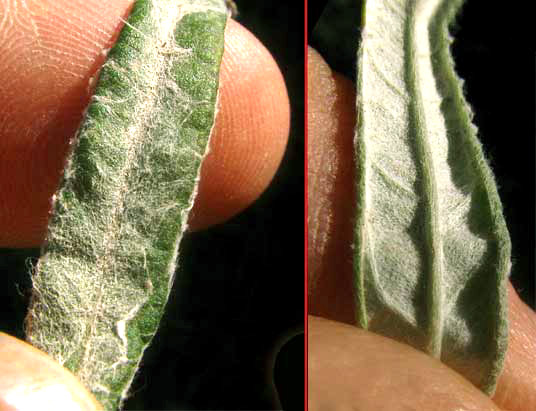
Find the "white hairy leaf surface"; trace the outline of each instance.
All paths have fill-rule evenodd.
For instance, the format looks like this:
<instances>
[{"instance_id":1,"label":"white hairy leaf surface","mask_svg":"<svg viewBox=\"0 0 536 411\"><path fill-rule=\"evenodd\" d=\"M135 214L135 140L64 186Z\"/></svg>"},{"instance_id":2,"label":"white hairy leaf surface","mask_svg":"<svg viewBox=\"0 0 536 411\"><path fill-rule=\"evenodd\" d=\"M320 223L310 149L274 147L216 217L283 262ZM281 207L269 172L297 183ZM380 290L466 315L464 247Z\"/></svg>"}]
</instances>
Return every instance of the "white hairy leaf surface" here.
<instances>
[{"instance_id":1,"label":"white hairy leaf surface","mask_svg":"<svg viewBox=\"0 0 536 411\"><path fill-rule=\"evenodd\" d=\"M507 343L506 281L510 268L510 242L494 180L471 122L471 111L463 97L462 84L454 72L454 64L450 54L448 26L461 4L461 0L368 0L364 9L364 26L358 58L358 127L356 139L359 182L355 264L358 321L362 327L408 343L440 359L458 371L485 392L492 393L501 370Z\"/></svg>"}]
</instances>

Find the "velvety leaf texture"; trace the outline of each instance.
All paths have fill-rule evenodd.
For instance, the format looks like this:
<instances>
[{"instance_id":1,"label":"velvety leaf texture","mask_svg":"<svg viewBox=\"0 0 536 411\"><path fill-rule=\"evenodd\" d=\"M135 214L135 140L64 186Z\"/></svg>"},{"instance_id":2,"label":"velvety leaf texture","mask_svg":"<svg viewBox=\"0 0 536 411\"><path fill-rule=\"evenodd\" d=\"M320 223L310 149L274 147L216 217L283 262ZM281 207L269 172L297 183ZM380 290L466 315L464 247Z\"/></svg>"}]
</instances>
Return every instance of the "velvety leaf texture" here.
<instances>
[{"instance_id":1,"label":"velvety leaf texture","mask_svg":"<svg viewBox=\"0 0 536 411\"><path fill-rule=\"evenodd\" d=\"M449 48L448 26L461 5L461 0L367 0L363 14L364 26L358 58L358 128L356 138L359 180L355 262L358 321L361 326L412 345L438 358L462 374L486 393L492 394L503 363L508 338L506 287L510 264L510 242L492 173L485 160L476 129L471 123L472 113L463 97L462 82L457 78Z\"/></svg>"},{"instance_id":2,"label":"velvety leaf texture","mask_svg":"<svg viewBox=\"0 0 536 411\"><path fill-rule=\"evenodd\" d=\"M145 349L155 333L167 300L175 271L178 247L195 194L201 161L205 153L214 119L227 10L223 0L138 0L127 22L101 71L98 86L73 146L62 185L56 196L47 239L33 277L34 294L27 320L27 335L31 343L47 352L78 376L108 410L116 409L125 397Z\"/></svg>"}]
</instances>

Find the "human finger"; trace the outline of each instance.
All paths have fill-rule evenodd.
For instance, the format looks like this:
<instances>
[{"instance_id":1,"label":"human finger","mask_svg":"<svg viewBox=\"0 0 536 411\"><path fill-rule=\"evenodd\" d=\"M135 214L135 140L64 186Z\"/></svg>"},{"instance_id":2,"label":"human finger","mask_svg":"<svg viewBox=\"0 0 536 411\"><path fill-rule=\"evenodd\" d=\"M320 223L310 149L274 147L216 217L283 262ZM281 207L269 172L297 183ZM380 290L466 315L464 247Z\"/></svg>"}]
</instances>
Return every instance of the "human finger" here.
<instances>
[{"instance_id":1,"label":"human finger","mask_svg":"<svg viewBox=\"0 0 536 411\"><path fill-rule=\"evenodd\" d=\"M0 66L0 134L2 144L0 162L0 246L21 247L39 246L44 238L53 195L61 177L70 140L77 130L92 92L92 81L105 58L106 51L113 45L134 0L116 0L109 2L88 1L46 0L39 2L28 2L17 8L12 1L0 3L0 51L2 58ZM221 106L218 124L211 143L213 154L207 158L208 165L202 172L200 188L190 223L192 228L201 228L223 220L245 207L266 187L282 157L288 133L288 100L283 80L271 56L254 37L231 21L228 27L230 46L222 66L222 100L228 101ZM244 106L251 98L247 99L243 88L238 87L235 99L229 98L234 84L245 81L258 87L249 91L259 94L254 110L245 110ZM258 70L230 72L248 61L248 56L261 62L252 65ZM272 93L258 91L265 86L257 85L265 80L273 82ZM266 116L274 115L271 127L267 125ZM254 128L261 130L257 139L252 138Z\"/></svg>"},{"instance_id":2,"label":"human finger","mask_svg":"<svg viewBox=\"0 0 536 411\"><path fill-rule=\"evenodd\" d=\"M273 178L282 159L287 142L290 124L290 106L283 77L275 61L268 50L247 29L230 19L225 34L225 47L220 76L220 106L210 144L210 150L201 167L201 177L198 193L189 220L190 229L198 230L224 221L246 208L250 204L263 192Z\"/></svg>"},{"instance_id":3,"label":"human finger","mask_svg":"<svg viewBox=\"0 0 536 411\"><path fill-rule=\"evenodd\" d=\"M91 94L90 82L105 59L105 54L115 40L134 0L118 0L109 2L73 0L47 0L36 2L16 2L9 0L0 2L0 80L0 140L2 147L0 153L0 246L23 247L38 246L44 239L52 196L58 185L61 176L70 139L76 132Z\"/></svg>"},{"instance_id":4,"label":"human finger","mask_svg":"<svg viewBox=\"0 0 536 411\"><path fill-rule=\"evenodd\" d=\"M396 409L445 411L466 410L500 410L488 397L457 373L437 360L409 346L346 324L331 321L309 315L308 322L308 402L310 410L343 409L379 409L392 410Z\"/></svg>"},{"instance_id":5,"label":"human finger","mask_svg":"<svg viewBox=\"0 0 536 411\"><path fill-rule=\"evenodd\" d=\"M49 411L57 410L90 411L102 410L101 406L90 392L84 388L76 377L43 352L24 342L6 334L0 333L0 411L36 410Z\"/></svg>"},{"instance_id":6,"label":"human finger","mask_svg":"<svg viewBox=\"0 0 536 411\"><path fill-rule=\"evenodd\" d=\"M509 324L510 328L509 343L503 370L499 378L493 400L503 408L512 411L523 411L536 409L536 373L534 369L536 362L536 313L520 299L515 290L510 283L508 292L509 296Z\"/></svg>"},{"instance_id":7,"label":"human finger","mask_svg":"<svg viewBox=\"0 0 536 411\"><path fill-rule=\"evenodd\" d=\"M308 48L308 148L308 276L309 312L314 315L319 315L348 323L354 323L352 288L352 245L354 210L356 201L355 184L355 169L353 157L353 132L355 124L355 95L351 81L333 72L318 53L313 48Z\"/></svg>"}]
</instances>

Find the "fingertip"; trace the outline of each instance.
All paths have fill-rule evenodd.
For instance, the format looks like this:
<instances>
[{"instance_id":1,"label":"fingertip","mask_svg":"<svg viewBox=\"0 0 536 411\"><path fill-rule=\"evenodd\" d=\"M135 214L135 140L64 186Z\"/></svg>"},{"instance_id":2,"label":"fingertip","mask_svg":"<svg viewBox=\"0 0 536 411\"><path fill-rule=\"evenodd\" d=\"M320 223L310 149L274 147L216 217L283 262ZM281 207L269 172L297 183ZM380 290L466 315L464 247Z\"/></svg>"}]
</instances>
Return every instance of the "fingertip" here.
<instances>
[{"instance_id":1,"label":"fingertip","mask_svg":"<svg viewBox=\"0 0 536 411\"><path fill-rule=\"evenodd\" d=\"M2 140L2 149L0 153L0 187L2 200L0 204L0 242L1 246L22 247L38 246L43 241L46 231L52 196L56 190L61 177L70 141L79 126L92 89L91 80L105 59L106 52L112 45L134 0L117 0L104 2L95 0L44 0L37 2L21 2L19 7L10 7L10 2L0 2L0 15L4 15L0 22L0 112L0 136Z\"/></svg>"},{"instance_id":2,"label":"fingertip","mask_svg":"<svg viewBox=\"0 0 536 411\"><path fill-rule=\"evenodd\" d=\"M0 410L5 411L30 410L51 410L96 411L103 409L91 393L86 390L74 375L44 353L25 342L0 332Z\"/></svg>"},{"instance_id":3,"label":"fingertip","mask_svg":"<svg viewBox=\"0 0 536 411\"><path fill-rule=\"evenodd\" d=\"M13 29L22 32L24 43L14 47L10 44L0 44L3 57L0 74L12 82L5 87L20 93L4 92L0 89L0 128L5 150L1 153L0 174L6 176L2 182L3 200L0 206L0 243L6 246L26 247L39 245L45 236L52 195L58 186L70 140L78 127L91 92L90 80L104 60L103 51L112 45L134 0L119 0L104 3L91 0L90 4L79 1L43 1L17 18L25 23ZM221 72L221 108L215 125L210 152L204 161L198 193L190 219L191 229L200 229L226 220L251 204L267 186L273 177L284 153L289 131L290 109L283 78L271 55L254 36L236 22L230 20L226 33L226 49ZM32 21L39 32L26 32Z\"/></svg>"},{"instance_id":4,"label":"fingertip","mask_svg":"<svg viewBox=\"0 0 536 411\"><path fill-rule=\"evenodd\" d=\"M332 71L328 65L314 49L308 48L308 55L308 185L308 238L309 312L346 323L353 323L355 317L353 311L353 281L352 254L354 207L355 201L348 201L356 198L354 181L356 168L354 160L355 92L351 81Z\"/></svg>"},{"instance_id":5,"label":"fingertip","mask_svg":"<svg viewBox=\"0 0 536 411\"><path fill-rule=\"evenodd\" d=\"M229 20L225 33L225 48L220 72L219 109L210 143L210 149L202 165L198 191L189 221L190 230L195 231L227 220L247 207L266 189L273 177L282 159L287 142L290 124L290 106L283 77L275 61L269 52L254 35L237 22Z\"/></svg>"},{"instance_id":6,"label":"fingertip","mask_svg":"<svg viewBox=\"0 0 536 411\"><path fill-rule=\"evenodd\" d=\"M509 298L509 341L503 370L498 380L496 391L493 398L496 403L505 409L512 411L522 411L536 408L536 376L533 365L536 361L536 313L520 299L510 282L508 292Z\"/></svg>"},{"instance_id":7,"label":"fingertip","mask_svg":"<svg viewBox=\"0 0 536 411\"><path fill-rule=\"evenodd\" d=\"M407 409L444 411L451 410L499 410L490 399L467 380L439 361L405 344L368 332L357 327L326 320L309 315L308 324L309 347L308 352L308 373L309 377L308 390L309 405L311 410L336 409L350 409L357 404L365 410L382 409L390 410Z\"/></svg>"}]
</instances>

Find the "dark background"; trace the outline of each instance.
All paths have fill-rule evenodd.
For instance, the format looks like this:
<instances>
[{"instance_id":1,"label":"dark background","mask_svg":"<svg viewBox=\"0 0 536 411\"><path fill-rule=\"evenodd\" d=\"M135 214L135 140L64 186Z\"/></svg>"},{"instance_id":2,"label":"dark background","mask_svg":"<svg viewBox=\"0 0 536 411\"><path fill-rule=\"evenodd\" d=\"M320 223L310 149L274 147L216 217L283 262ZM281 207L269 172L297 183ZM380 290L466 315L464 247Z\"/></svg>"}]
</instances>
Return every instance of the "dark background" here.
<instances>
[{"instance_id":1,"label":"dark background","mask_svg":"<svg viewBox=\"0 0 536 411\"><path fill-rule=\"evenodd\" d=\"M303 2L255 2L244 0L236 2L240 14L235 18L257 36L271 52L283 73L291 102L291 136L281 167L268 189L252 206L227 223L202 232L186 235L181 245L181 262L161 328L145 355L125 406L126 410L171 410L175 409L216 410L304 410L304 345L303 330L304 308L304 58L304 25ZM0 330L24 339L22 326L30 294L29 263L38 256L39 250L0 250Z\"/></svg>"},{"instance_id":2,"label":"dark background","mask_svg":"<svg viewBox=\"0 0 536 411\"><path fill-rule=\"evenodd\" d=\"M464 5L451 32L454 38L452 49L458 75L463 79L466 97L474 112L474 122L479 130L479 138L483 145L486 156L495 175L512 243L512 264L511 281L523 300L532 307L536 309L535 294L535 139L535 90L535 52L533 40L528 44L522 39L534 39L534 33L528 31L519 14L520 10L510 10L506 7L497 7L485 0L467 0ZM320 52L333 69L355 80L356 67L355 56L358 42L349 43L348 39L358 39L361 5L359 0L353 1L348 8L346 0L334 0L326 10L326 1L310 1L308 7L308 43ZM318 39L312 32L325 9L330 15L330 19L338 22L332 34L336 47ZM347 45L353 44L353 49Z\"/></svg>"}]
</instances>

